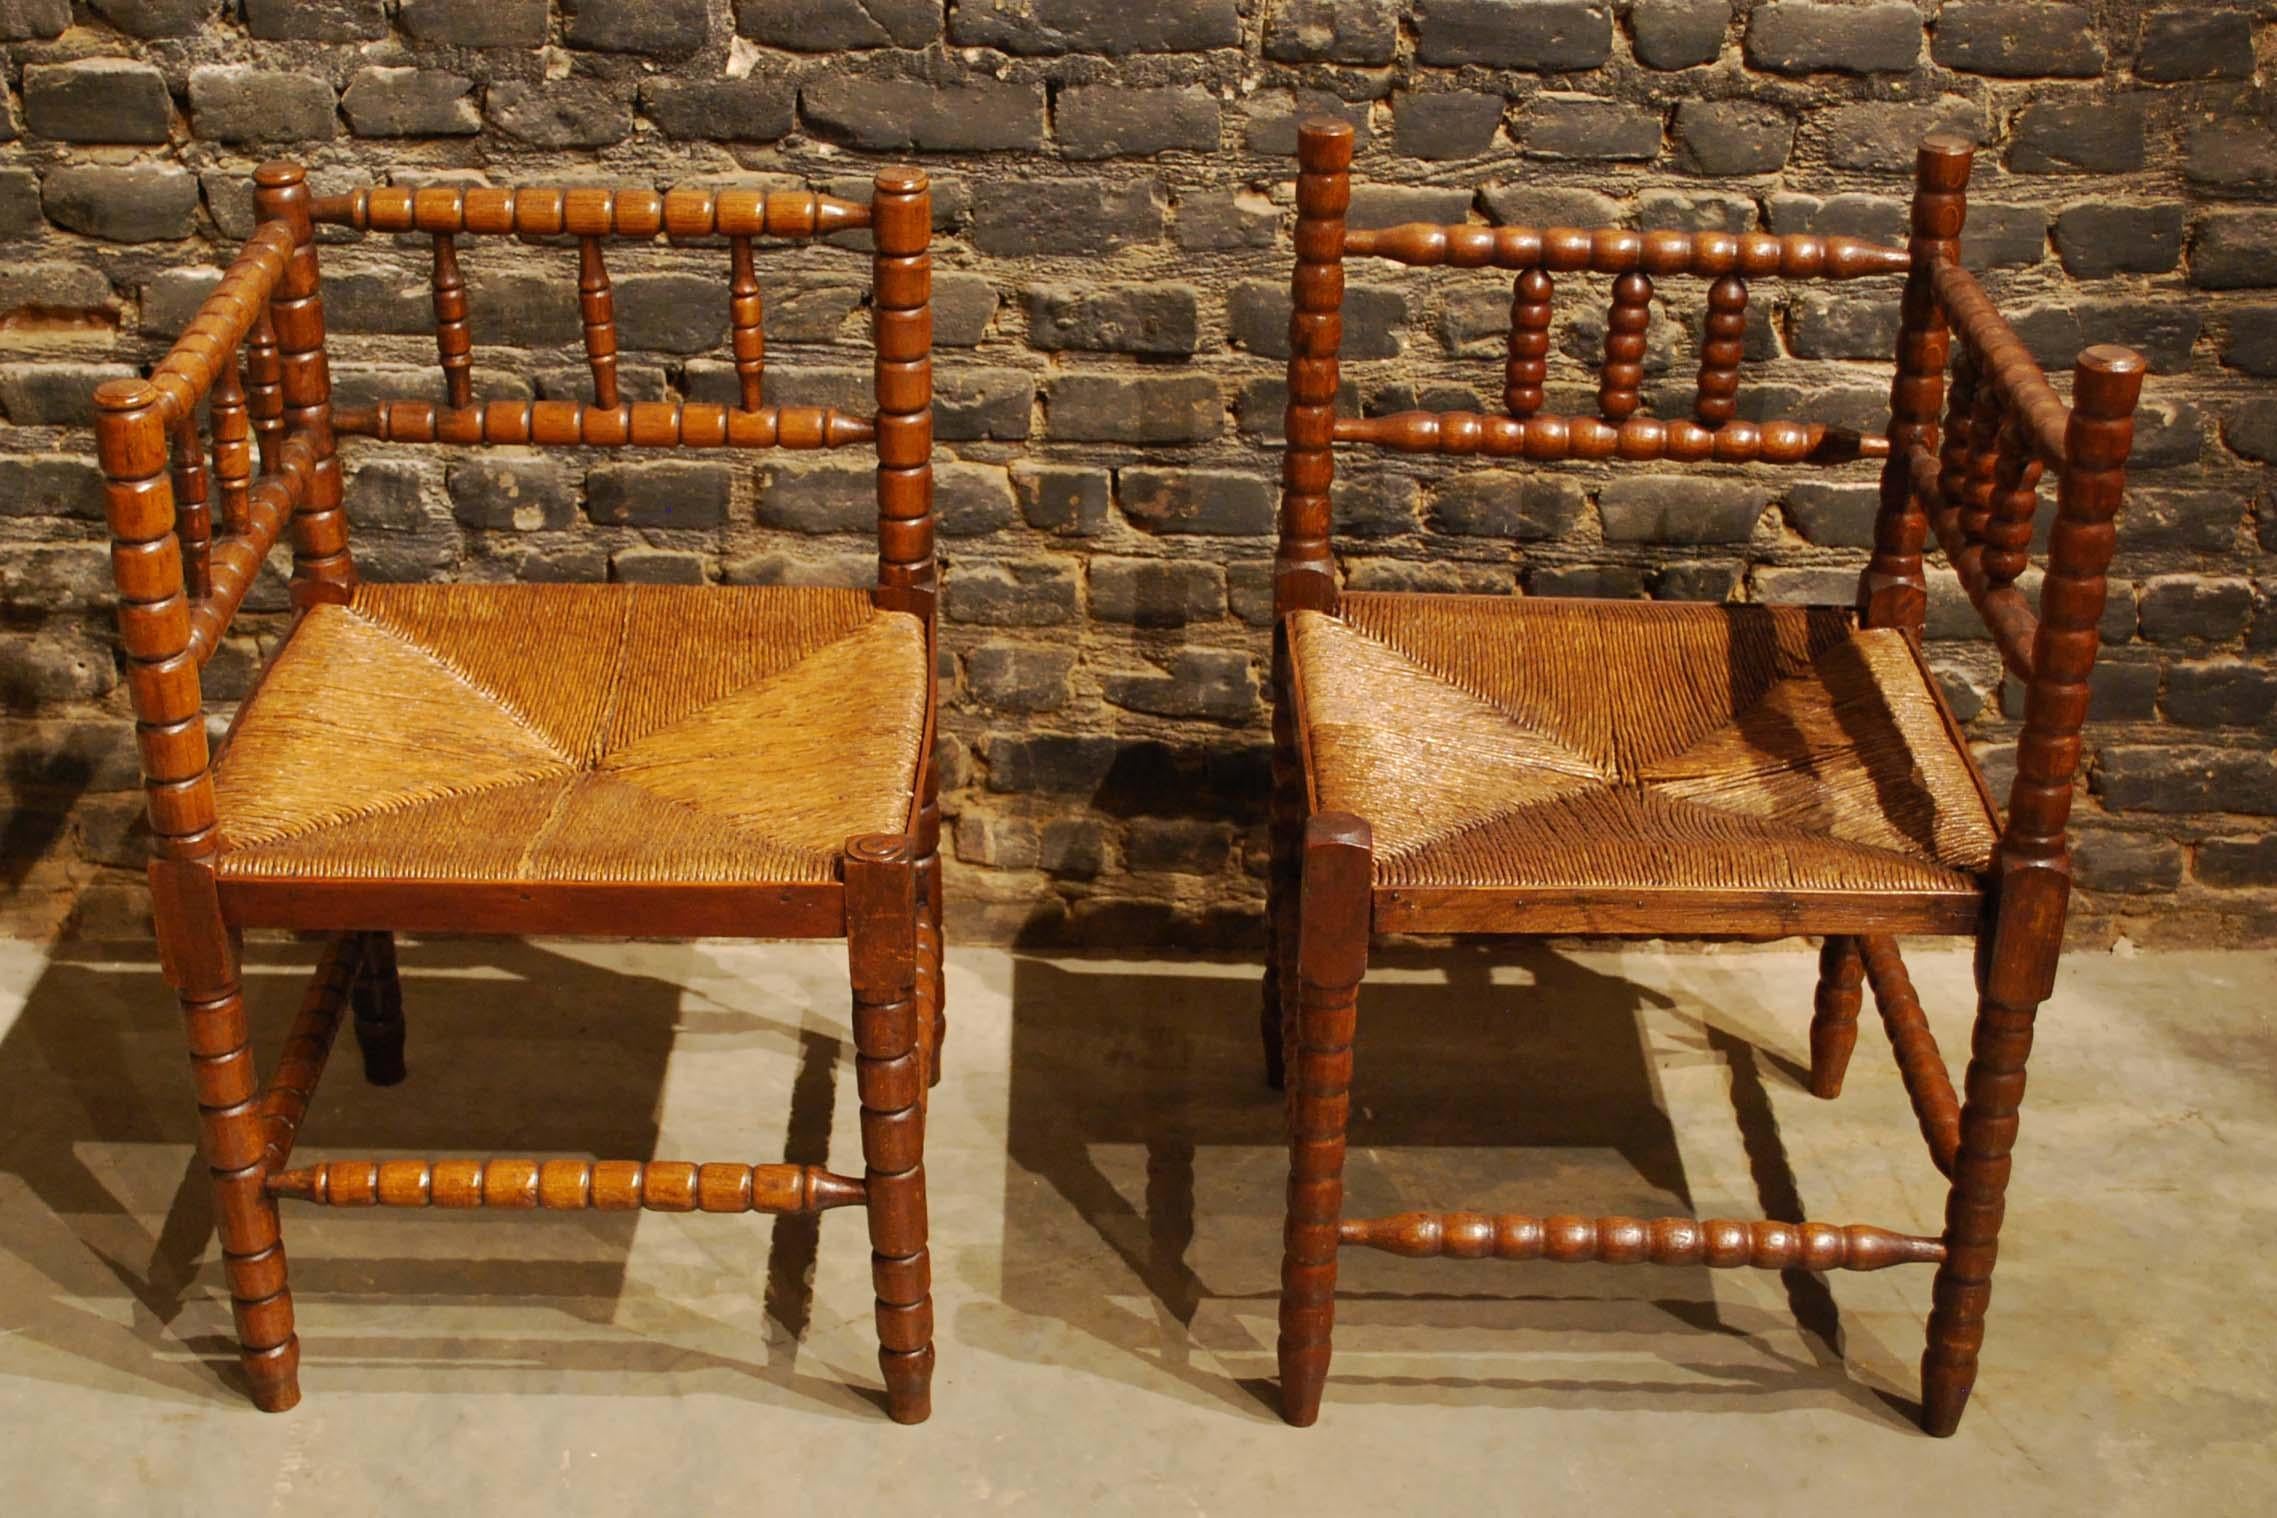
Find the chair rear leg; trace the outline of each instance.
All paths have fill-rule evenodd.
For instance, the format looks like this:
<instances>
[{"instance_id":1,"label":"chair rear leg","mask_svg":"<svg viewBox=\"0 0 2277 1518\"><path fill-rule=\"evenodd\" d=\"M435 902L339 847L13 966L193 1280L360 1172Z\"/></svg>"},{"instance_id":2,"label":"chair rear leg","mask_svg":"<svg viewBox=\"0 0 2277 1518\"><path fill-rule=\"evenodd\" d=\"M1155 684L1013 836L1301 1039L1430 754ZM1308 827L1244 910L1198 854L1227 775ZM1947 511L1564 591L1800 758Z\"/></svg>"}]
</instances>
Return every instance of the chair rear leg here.
<instances>
[{"instance_id":1,"label":"chair rear leg","mask_svg":"<svg viewBox=\"0 0 2277 1518\"><path fill-rule=\"evenodd\" d=\"M945 941L942 920L940 860L936 851L918 862L918 880L922 904L919 924L919 973L922 979L924 1010L929 1015L920 1031L926 1046L926 1068L928 1085L937 1085L941 1078L941 1060L946 1037Z\"/></svg>"},{"instance_id":2,"label":"chair rear leg","mask_svg":"<svg viewBox=\"0 0 2277 1518\"><path fill-rule=\"evenodd\" d=\"M276 1208L265 1192L264 1138L259 1089L242 995L238 946L220 911L209 869L198 863L162 861L151 866L154 916L162 962L181 1002L200 1125L199 1149L208 1171L243 1369L256 1406L278 1413L297 1405L299 1349Z\"/></svg>"},{"instance_id":3,"label":"chair rear leg","mask_svg":"<svg viewBox=\"0 0 2277 1518\"><path fill-rule=\"evenodd\" d=\"M1276 633L1273 702L1273 733L1266 916L1267 945L1260 1014L1260 1029L1268 1086L1283 1090L1290 1048L1295 1038L1296 947L1297 931L1296 902L1304 821L1301 778L1294 746L1293 720L1284 673L1287 658L1284 635Z\"/></svg>"},{"instance_id":4,"label":"chair rear leg","mask_svg":"<svg viewBox=\"0 0 2277 1518\"><path fill-rule=\"evenodd\" d=\"M406 1033L394 938L388 931L364 934L363 967L353 989L354 1030L367 1082L377 1086L392 1086L406 1079L405 1048Z\"/></svg>"},{"instance_id":5,"label":"chair rear leg","mask_svg":"<svg viewBox=\"0 0 2277 1518\"><path fill-rule=\"evenodd\" d=\"M1305 827L1299 904L1297 1027L1288 1112L1291 1164L1285 1227L1278 1349L1284 1419L1295 1426L1310 1426L1317 1418L1330 1359L1357 993L1368 955L1371 908L1371 836L1366 823L1345 813L1313 817Z\"/></svg>"},{"instance_id":6,"label":"chair rear leg","mask_svg":"<svg viewBox=\"0 0 2277 1518\"><path fill-rule=\"evenodd\" d=\"M918 947L921 906L910 842L894 835L853 839L848 846L844 872L857 1068L881 1372L885 1381L889 1415L898 1423L919 1423L930 1415L930 1383L935 1360L923 1160L925 1071L919 1040Z\"/></svg>"},{"instance_id":7,"label":"chair rear leg","mask_svg":"<svg viewBox=\"0 0 2277 1518\"><path fill-rule=\"evenodd\" d=\"M1864 963L1855 937L1830 935L1822 946L1810 1035L1812 1095L1825 1099L1838 1098L1857 1037L1857 1020L1861 1009Z\"/></svg>"}]
</instances>

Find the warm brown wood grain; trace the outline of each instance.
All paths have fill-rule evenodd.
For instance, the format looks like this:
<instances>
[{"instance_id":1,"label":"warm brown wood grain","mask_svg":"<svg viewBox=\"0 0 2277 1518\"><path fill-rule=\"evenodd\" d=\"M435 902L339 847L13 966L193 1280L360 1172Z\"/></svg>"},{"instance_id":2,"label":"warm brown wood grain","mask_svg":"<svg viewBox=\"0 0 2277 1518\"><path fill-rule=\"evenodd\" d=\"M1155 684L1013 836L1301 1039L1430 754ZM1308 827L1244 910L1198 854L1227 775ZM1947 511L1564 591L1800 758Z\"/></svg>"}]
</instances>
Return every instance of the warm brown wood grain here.
<instances>
[{"instance_id":1,"label":"warm brown wood grain","mask_svg":"<svg viewBox=\"0 0 2277 1518\"><path fill-rule=\"evenodd\" d=\"M1511 416L1521 418L1533 417L1544 405L1553 306L1554 284L1551 275L1541 267L1524 269L1514 278L1509 340L1509 355L1505 369L1504 405Z\"/></svg>"},{"instance_id":2,"label":"warm brown wood grain","mask_svg":"<svg viewBox=\"0 0 2277 1518\"><path fill-rule=\"evenodd\" d=\"M1533 462L1596 460L1792 464L1831 464L1878 456L1886 440L1816 423L1734 421L1711 429L1689 421L1634 417L1619 421L1537 414L1507 417L1481 413L1408 411L1373 417L1338 417L1331 426L1332 441L1370 444L1400 452L1524 459ZM1634 398L1624 389L1600 398L1617 411Z\"/></svg>"},{"instance_id":3,"label":"warm brown wood grain","mask_svg":"<svg viewBox=\"0 0 2277 1518\"><path fill-rule=\"evenodd\" d=\"M1332 447L1340 373L1342 260L1346 240L1345 215L1349 205L1352 131L1348 122L1313 122L1300 127L1292 301L1278 545L1275 560L1274 604L1277 616L1301 608L1331 610L1337 593L1329 540L1334 463Z\"/></svg>"},{"instance_id":4,"label":"warm brown wood grain","mask_svg":"<svg viewBox=\"0 0 2277 1518\"><path fill-rule=\"evenodd\" d=\"M1703 336L1694 415L1704 427L1719 428L1735 420L1740 368L1744 357L1748 288L1741 276L1725 275L1711 284Z\"/></svg>"},{"instance_id":5,"label":"warm brown wood grain","mask_svg":"<svg viewBox=\"0 0 2277 1518\"><path fill-rule=\"evenodd\" d=\"M1827 937L1822 946L1810 1034L1812 1095L1829 1101L1840 1096L1846 1071L1855 1046L1865 970L1856 938L1840 934Z\"/></svg>"},{"instance_id":6,"label":"warm brown wood grain","mask_svg":"<svg viewBox=\"0 0 2277 1518\"><path fill-rule=\"evenodd\" d=\"M200 1134L246 1374L256 1406L279 1411L298 1401L298 1343L274 1198L287 1195L337 1205L800 1212L861 1205L868 1212L888 1411L903 1423L927 1416L933 1360L922 1121L945 1030L938 782L933 772L935 629L929 187L915 170L880 172L870 205L802 193L580 189L368 190L314 201L299 166L272 162L256 175L257 228L148 380L111 381L97 392L97 433L128 687L155 858L150 871L161 961L183 1007ZM354 770L355 725L378 704L411 730L462 743L435 694L356 688L389 679L384 664L312 653L394 638L416 649L404 591L358 584L343 507L337 431L389 441L588 447L877 447L880 557L874 591L714 589L750 627L727 649L692 609L652 614L678 643L641 677L644 701L665 689L709 712L705 666L780 642L792 668L757 677L735 664L723 689L756 678L800 694L823 732L857 702L843 766L810 801L822 811L865 794L904 832L783 847L627 837L608 869L551 874L467 867L464 852L495 842L440 828L439 861L391 798L408 758L370 775ZM339 1160L287 1171L340 1027L351 1014L367 1080L389 1086L406 1076L396 933L847 937L856 1015L866 1179L799 1165L577 1160ZM875 238L876 414L763 405L762 303L752 238L817 236L867 226ZM431 235L432 299L445 402L395 400L334 412L316 224ZM737 406L624 401L617 386L615 299L600 240L728 238L724 284L738 384ZM594 401L477 402L460 236L574 236ZM295 622L238 718L218 793L198 681L275 545L291 540ZM266 1086L256 1078L236 949L246 926L322 932L331 939ZM315 804L324 838L339 832L327 796L392 838L261 865L267 836L231 825L241 806L272 823ZM327 748L324 798L281 748L309 723ZM572 692L591 672L569 658L534 675L539 691ZM871 631L826 691L807 664ZM565 606L581 588L530 586L527 607ZM523 629L536 659L560 631L538 619ZM669 767L679 749L634 752L627 764ZM718 773L708 728L683 740ZM764 743L754 743L747 773L766 780ZM339 632L395 618L360 643ZM425 612L438 626L458 626L440 604Z\"/></svg>"},{"instance_id":7,"label":"warm brown wood grain","mask_svg":"<svg viewBox=\"0 0 2277 1518\"><path fill-rule=\"evenodd\" d=\"M1599 409L1603 420L1616 426L1628 420L1639 407L1653 286L1649 275L1630 271L1615 278L1605 340L1605 356L1600 370Z\"/></svg>"},{"instance_id":8,"label":"warm brown wood grain","mask_svg":"<svg viewBox=\"0 0 2277 1518\"><path fill-rule=\"evenodd\" d=\"M1937 1170L1949 1177L1959 1142L1959 1106L1948 1071L1894 939L1884 935L1870 935L1860 939L1864 965L1911 1104Z\"/></svg>"},{"instance_id":9,"label":"warm brown wood grain","mask_svg":"<svg viewBox=\"0 0 2277 1518\"><path fill-rule=\"evenodd\" d=\"M1543 1260L1559 1263L1651 1264L1738 1268L1873 1271L1904 1263L1937 1263L1946 1253L1939 1239L1905 1235L1869 1225L1838 1225L1713 1219L1503 1215L1412 1212L1376 1219L1345 1219L1340 1226L1341 1243L1416 1258Z\"/></svg>"},{"instance_id":10,"label":"warm brown wood grain","mask_svg":"<svg viewBox=\"0 0 2277 1518\"><path fill-rule=\"evenodd\" d=\"M1387 228L1345 231L1340 242L1345 255L1381 257L1413 266L1484 267L1620 274L1767 277L1838 280L1906 271L1913 264L1909 252L1850 237L1661 230L1645 232L1616 228L1445 225L1408 222Z\"/></svg>"}]
</instances>

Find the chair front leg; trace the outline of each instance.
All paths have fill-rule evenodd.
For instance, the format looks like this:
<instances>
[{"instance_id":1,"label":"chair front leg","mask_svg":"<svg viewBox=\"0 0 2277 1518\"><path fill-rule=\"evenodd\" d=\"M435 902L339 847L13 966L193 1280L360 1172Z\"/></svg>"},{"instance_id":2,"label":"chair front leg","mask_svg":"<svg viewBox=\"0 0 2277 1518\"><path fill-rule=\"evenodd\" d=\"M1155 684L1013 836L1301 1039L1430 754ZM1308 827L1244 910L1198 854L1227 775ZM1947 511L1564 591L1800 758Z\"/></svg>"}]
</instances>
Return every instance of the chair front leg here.
<instances>
[{"instance_id":1,"label":"chair front leg","mask_svg":"<svg viewBox=\"0 0 2277 1518\"><path fill-rule=\"evenodd\" d=\"M1366 822L1347 814L1322 814L1305 824L1299 904L1297 1028L1288 1113L1291 1167L1285 1227L1278 1351L1284 1419L1306 1427L1316 1421L1330 1359L1357 993L1368 956L1372 898L1371 834Z\"/></svg>"},{"instance_id":2,"label":"chair front leg","mask_svg":"<svg viewBox=\"0 0 2277 1518\"><path fill-rule=\"evenodd\" d=\"M1301 868L1304 803L1300 762L1295 748L1293 716L1286 677L1287 661L1286 634L1275 632L1270 804L1268 824L1269 852L1266 911L1267 946L1260 1015L1260 1028L1268 1086L1283 1089L1288 1061L1296 1031L1295 1022L1298 875Z\"/></svg>"},{"instance_id":3,"label":"chair front leg","mask_svg":"<svg viewBox=\"0 0 2277 1518\"><path fill-rule=\"evenodd\" d=\"M364 934L363 967L352 992L355 1036L368 1084L391 1087L407 1078L404 1049L406 1035L394 937L388 931Z\"/></svg>"},{"instance_id":4,"label":"chair front leg","mask_svg":"<svg viewBox=\"0 0 2277 1518\"><path fill-rule=\"evenodd\" d=\"M1823 943L1810 1033L1812 1094L1824 1100L1838 1098L1857 1037L1857 1021L1862 1003L1864 966L1857 939L1847 936L1829 936Z\"/></svg>"},{"instance_id":5,"label":"chair front leg","mask_svg":"<svg viewBox=\"0 0 2277 1518\"><path fill-rule=\"evenodd\" d=\"M921 905L911 841L897 836L855 838L848 844L844 875L858 1083L880 1361L890 1415L897 1423L922 1423L930 1414L930 1383L935 1361L923 1159L925 1064L919 1042L918 946Z\"/></svg>"}]
</instances>

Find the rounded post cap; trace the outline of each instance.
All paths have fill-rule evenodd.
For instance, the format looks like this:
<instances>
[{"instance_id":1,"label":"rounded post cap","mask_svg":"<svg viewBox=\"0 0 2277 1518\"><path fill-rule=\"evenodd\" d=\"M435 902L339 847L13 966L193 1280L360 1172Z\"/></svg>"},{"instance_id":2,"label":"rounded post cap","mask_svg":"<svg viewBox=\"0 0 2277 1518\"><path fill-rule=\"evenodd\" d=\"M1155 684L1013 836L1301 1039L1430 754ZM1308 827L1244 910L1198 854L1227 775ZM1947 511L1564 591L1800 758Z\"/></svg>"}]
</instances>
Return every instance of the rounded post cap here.
<instances>
[{"instance_id":1,"label":"rounded post cap","mask_svg":"<svg viewBox=\"0 0 2277 1518\"><path fill-rule=\"evenodd\" d=\"M1922 156L1939 158L1972 157L1976 149L1975 143L1962 133L1948 128L1935 131L1926 136L1919 145L1918 153Z\"/></svg>"},{"instance_id":2,"label":"rounded post cap","mask_svg":"<svg viewBox=\"0 0 2277 1518\"><path fill-rule=\"evenodd\" d=\"M879 169L874 178L874 187L879 192L897 194L915 194L928 188L929 180L925 170L911 165L896 165Z\"/></svg>"},{"instance_id":3,"label":"rounded post cap","mask_svg":"<svg viewBox=\"0 0 2277 1518\"><path fill-rule=\"evenodd\" d=\"M1301 160L1308 169L1332 171L1349 167L1352 155L1354 132L1351 122L1324 116L1307 118L1299 125L1299 151Z\"/></svg>"},{"instance_id":4,"label":"rounded post cap","mask_svg":"<svg viewBox=\"0 0 2277 1518\"><path fill-rule=\"evenodd\" d=\"M2098 344L2081 351L2077 360L2078 367L2095 373L2122 376L2142 375L2148 372L2148 362L2142 354L2133 349L2118 344Z\"/></svg>"},{"instance_id":5,"label":"rounded post cap","mask_svg":"<svg viewBox=\"0 0 2277 1518\"><path fill-rule=\"evenodd\" d=\"M145 409L160 403L162 394L150 380L138 378L116 378L100 383L94 393L95 407L106 412L127 412Z\"/></svg>"},{"instance_id":6,"label":"rounded post cap","mask_svg":"<svg viewBox=\"0 0 2277 1518\"><path fill-rule=\"evenodd\" d=\"M305 182L306 172L302 165L284 160L270 160L260 165L255 172L255 184L265 188L278 188L299 184Z\"/></svg>"}]
</instances>

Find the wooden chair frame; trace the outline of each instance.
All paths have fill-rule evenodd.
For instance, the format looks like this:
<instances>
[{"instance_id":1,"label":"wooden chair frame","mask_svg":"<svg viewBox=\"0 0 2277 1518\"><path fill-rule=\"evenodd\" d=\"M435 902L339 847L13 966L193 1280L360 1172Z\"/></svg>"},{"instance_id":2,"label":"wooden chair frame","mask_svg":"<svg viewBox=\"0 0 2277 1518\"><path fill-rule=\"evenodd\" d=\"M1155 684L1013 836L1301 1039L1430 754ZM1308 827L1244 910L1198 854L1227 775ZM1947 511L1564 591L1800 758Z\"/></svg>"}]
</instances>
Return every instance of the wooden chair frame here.
<instances>
[{"instance_id":1,"label":"wooden chair frame","mask_svg":"<svg viewBox=\"0 0 2277 1518\"><path fill-rule=\"evenodd\" d=\"M298 1345L276 1204L283 1197L336 1205L806 1212L859 1204L868 1212L882 1371L892 1418L914 1423L928 1416L934 1355L923 1159L924 1105L943 1037L937 783L931 760L937 585L933 504L929 185L918 170L883 171L868 203L811 194L727 190L373 189L316 198L298 165L271 162L257 172L258 228L150 379L106 382L95 398L121 629L154 848L150 874L161 964L180 998L228 1282L253 1401L275 1412L298 1402ZM335 439L341 434L450 444L529 443L601 447L876 448L879 558L874 605L920 619L927 653L924 741L905 829L847 840L841 878L826 884L466 882L446 888L384 879L225 880L199 678L272 547L290 533L294 613L350 599L356 585ZM294 1141L346 1007L351 1006L369 1080L402 1079L404 1034L392 932L846 938L849 952L866 1173L841 1177L812 1166L549 1160L338 1161L290 1169ZM761 301L751 242L861 228L872 233L876 415L762 403ZM322 224L434 237L433 301L447 405L404 400L336 410L331 398L316 230ZM616 382L616 332L602 241L652 239L726 238L738 405L623 401ZM575 237L594 401L476 401L471 388L471 337L455 239L465 234ZM258 1080L241 996L240 933L257 925L333 935L268 1083ZM202 402L210 414L212 469L196 419Z\"/></svg>"},{"instance_id":2,"label":"wooden chair frame","mask_svg":"<svg viewBox=\"0 0 2277 1518\"><path fill-rule=\"evenodd\" d=\"M2144 360L2126 348L2095 346L2081 355L2067 407L1957 256L1973 148L1958 136L1934 135L1921 147L1906 249L1843 238L1467 226L1349 230L1351 128L1334 122L1301 129L1283 497L1276 569L1273 856L1263 1027L1270 1078L1287 1074L1291 1169L1279 1341L1284 1416L1302 1426L1317 1417L1330 1356L1338 1248L1359 1246L1415 1256L1868 1270L1911 1261L1938 1265L1922 1375L1924 1428L1953 1433L1975 1380L2035 1011L2053 987L2071 878L2066 831ZM1338 609L1329 502L1335 443L1512 458L1809 463L1884 457L1874 547L1855 608L1862 625L1922 635L1928 594L1922 554L1932 532L2026 694L2017 769L1996 854L1960 921L1921 920L1863 900L1720 898L1691 911L1619 894L1524 904L1496 888L1395 890L1375 885L1368 820L1315 809L1286 626L1291 613ZM1342 1181L1357 994L1374 932L1825 937L1811 1031L1813 1093L1839 1095L1866 983L1872 986L1933 1162L1951 1182L1943 1234L1929 1239L1858 1225L1430 1213L1344 1218ZM1367 419L1336 415L1344 259L1366 254L1418 265L1512 267L1517 273L1503 416L1415 413ZM1734 420L1747 276L1822 277L1906 272L1888 438L1801 424ZM1597 418L1542 415L1552 272L1575 268L1616 275ZM1694 419L1636 417L1652 274L1713 278ZM1942 931L1976 938L1979 1007L1962 1102L1928 1028L1892 934ZM2056 472L2058 503L2038 610L2020 590L2042 470Z\"/></svg>"}]
</instances>

